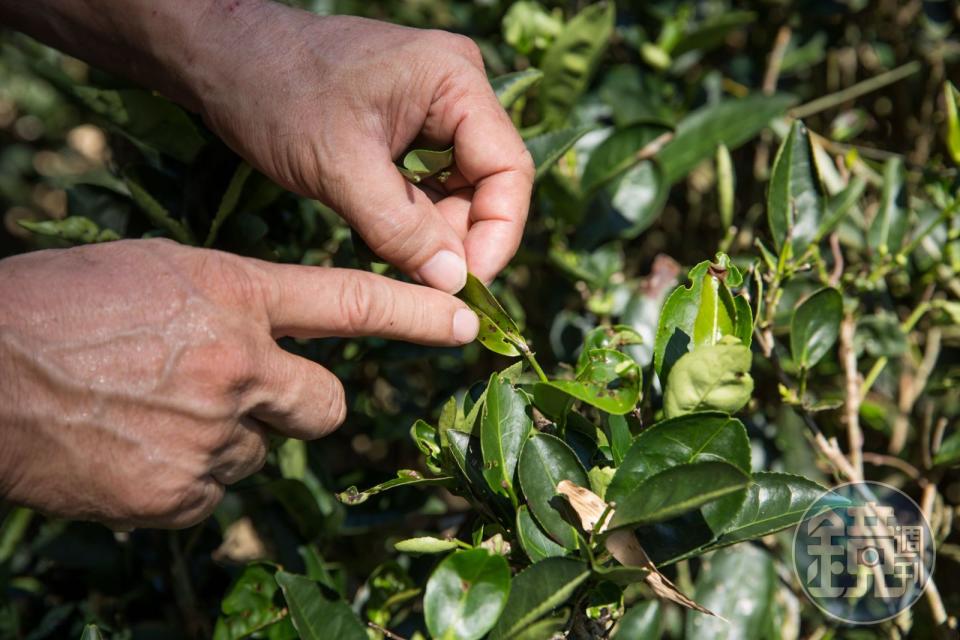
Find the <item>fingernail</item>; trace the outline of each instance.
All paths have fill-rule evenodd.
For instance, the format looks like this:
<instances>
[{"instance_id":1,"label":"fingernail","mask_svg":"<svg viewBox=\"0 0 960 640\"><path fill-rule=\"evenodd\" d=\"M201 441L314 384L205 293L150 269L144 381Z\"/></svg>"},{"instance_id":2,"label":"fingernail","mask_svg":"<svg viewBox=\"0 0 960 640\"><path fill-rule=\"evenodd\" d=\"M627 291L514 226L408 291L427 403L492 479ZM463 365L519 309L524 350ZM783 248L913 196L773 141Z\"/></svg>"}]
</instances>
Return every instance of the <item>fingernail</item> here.
<instances>
[{"instance_id":1,"label":"fingernail","mask_svg":"<svg viewBox=\"0 0 960 640\"><path fill-rule=\"evenodd\" d=\"M440 250L422 266L418 272L419 277L425 284L449 293L455 293L461 290L466 282L467 273L464 259L449 250Z\"/></svg>"},{"instance_id":2,"label":"fingernail","mask_svg":"<svg viewBox=\"0 0 960 640\"><path fill-rule=\"evenodd\" d=\"M479 326L479 321L477 316L473 311L466 309L461 309L456 311L453 320L453 333L455 340L462 344L468 343L474 340L478 334Z\"/></svg>"}]
</instances>

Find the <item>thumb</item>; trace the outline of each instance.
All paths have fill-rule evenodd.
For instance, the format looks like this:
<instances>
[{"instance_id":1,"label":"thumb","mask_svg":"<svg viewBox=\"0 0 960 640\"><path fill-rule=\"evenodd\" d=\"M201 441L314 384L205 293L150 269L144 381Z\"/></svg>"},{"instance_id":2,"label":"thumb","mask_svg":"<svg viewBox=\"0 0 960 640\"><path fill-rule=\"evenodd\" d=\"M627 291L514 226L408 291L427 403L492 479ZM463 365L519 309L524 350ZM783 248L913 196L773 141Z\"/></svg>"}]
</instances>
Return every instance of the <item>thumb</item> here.
<instances>
[{"instance_id":1,"label":"thumb","mask_svg":"<svg viewBox=\"0 0 960 640\"><path fill-rule=\"evenodd\" d=\"M367 160L363 164L348 172L349 178L343 180L334 193L328 195L329 204L336 209L361 236L374 252L409 275L434 288L450 293L458 292L465 284L467 271L463 243L459 236L425 193L408 182L395 167L386 148L356 152L351 156Z\"/></svg>"}]
</instances>

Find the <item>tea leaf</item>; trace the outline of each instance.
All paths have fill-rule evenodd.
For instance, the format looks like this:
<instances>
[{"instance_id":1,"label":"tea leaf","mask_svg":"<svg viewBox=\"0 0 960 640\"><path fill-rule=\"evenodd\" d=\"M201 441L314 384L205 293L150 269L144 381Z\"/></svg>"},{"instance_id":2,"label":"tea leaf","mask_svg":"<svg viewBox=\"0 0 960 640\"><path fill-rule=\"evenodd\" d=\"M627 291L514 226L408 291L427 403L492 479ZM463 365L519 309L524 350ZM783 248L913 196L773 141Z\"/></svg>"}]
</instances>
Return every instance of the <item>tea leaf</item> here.
<instances>
[{"instance_id":1,"label":"tea leaf","mask_svg":"<svg viewBox=\"0 0 960 640\"><path fill-rule=\"evenodd\" d=\"M553 131L525 140L525 144L532 157L536 169L535 174L535 181L539 181L570 148L573 144L587 133L598 128L591 123Z\"/></svg>"},{"instance_id":2,"label":"tea leaf","mask_svg":"<svg viewBox=\"0 0 960 640\"><path fill-rule=\"evenodd\" d=\"M542 63L544 78L540 93L540 101L544 125L550 129L564 125L572 108L586 89L613 33L615 16L614 2L601 2L586 7L569 21L544 55Z\"/></svg>"},{"instance_id":3,"label":"tea leaf","mask_svg":"<svg viewBox=\"0 0 960 640\"><path fill-rule=\"evenodd\" d=\"M767 213L768 221L775 246L781 253L788 239L795 257L801 256L817 235L825 214L824 193L815 162L809 134L802 122L795 121L788 135L781 145L775 159L768 191Z\"/></svg>"},{"instance_id":4,"label":"tea leaf","mask_svg":"<svg viewBox=\"0 0 960 640\"><path fill-rule=\"evenodd\" d=\"M692 613L686 619L685 637L704 640L734 638L746 640L759 640L769 637L765 632L774 593L778 585L778 579L772 559L764 549L747 545L741 545L734 548L722 550L713 556L709 564L697 578L695 599L716 613L718 618Z\"/></svg>"},{"instance_id":5,"label":"tea leaf","mask_svg":"<svg viewBox=\"0 0 960 640\"><path fill-rule=\"evenodd\" d=\"M626 354L608 349L591 349L586 354L587 362L578 373L576 380L553 380L537 384L557 389L579 400L612 414L625 414L633 410L639 400L642 380L642 374L638 365Z\"/></svg>"},{"instance_id":6,"label":"tea leaf","mask_svg":"<svg viewBox=\"0 0 960 640\"><path fill-rule=\"evenodd\" d=\"M689 114L678 124L674 137L657 156L667 184L672 184L683 178L701 162L710 158L721 143L733 150L753 138L775 118L781 115L797 101L793 96L782 94L770 96L755 94L741 99L724 101L701 108Z\"/></svg>"},{"instance_id":7,"label":"tea leaf","mask_svg":"<svg viewBox=\"0 0 960 640\"><path fill-rule=\"evenodd\" d=\"M579 486L587 486L588 482L587 474L574 453L564 442L553 436L537 432L527 440L522 449L518 467L520 483L530 509L537 521L550 536L564 547L571 550L577 547L576 532L551 503L556 495L556 486L562 480L568 480Z\"/></svg>"},{"instance_id":8,"label":"tea leaf","mask_svg":"<svg viewBox=\"0 0 960 640\"><path fill-rule=\"evenodd\" d=\"M480 422L480 437L484 463L483 474L489 487L496 493L509 497L515 501L516 495L513 489L513 479L521 449L532 427L532 421L527 412L528 403L524 395L509 382L494 373L487 388L486 399Z\"/></svg>"},{"instance_id":9,"label":"tea leaf","mask_svg":"<svg viewBox=\"0 0 960 640\"><path fill-rule=\"evenodd\" d=\"M933 459L934 464L941 466L947 466L952 467L960 464L960 429L943 440L942 444Z\"/></svg>"},{"instance_id":10,"label":"tea leaf","mask_svg":"<svg viewBox=\"0 0 960 640\"><path fill-rule=\"evenodd\" d=\"M451 145L449 149L439 150L415 149L405 154L401 165L397 167L401 174L411 182L418 183L424 179L438 174L452 165L454 156L454 149Z\"/></svg>"},{"instance_id":11,"label":"tea leaf","mask_svg":"<svg viewBox=\"0 0 960 640\"><path fill-rule=\"evenodd\" d=\"M16 221L20 226L38 235L58 238L78 244L84 244L106 242L121 239L112 229L102 229L94 222L87 218L79 216L71 216L60 220L47 220L43 221L23 220Z\"/></svg>"},{"instance_id":12,"label":"tea leaf","mask_svg":"<svg viewBox=\"0 0 960 640\"><path fill-rule=\"evenodd\" d=\"M869 245L881 255L896 254L902 246L907 226L909 211L908 199L905 182L905 172L902 160L898 156L887 161L884 166L882 194L880 205L868 231L867 237Z\"/></svg>"},{"instance_id":13,"label":"tea leaf","mask_svg":"<svg viewBox=\"0 0 960 640\"><path fill-rule=\"evenodd\" d=\"M448 540L427 536L411 538L396 542L394 546L396 550L403 553L418 554L432 554L446 552L457 548L458 544L453 540Z\"/></svg>"},{"instance_id":14,"label":"tea leaf","mask_svg":"<svg viewBox=\"0 0 960 640\"><path fill-rule=\"evenodd\" d=\"M662 421L641 432L636 438L619 466L605 496L606 500L620 503L637 490L642 483L655 474L674 466L705 461L722 461L732 464L745 473L750 473L750 446L745 427L740 421L721 412L700 412Z\"/></svg>"},{"instance_id":15,"label":"tea leaf","mask_svg":"<svg viewBox=\"0 0 960 640\"><path fill-rule=\"evenodd\" d=\"M424 595L424 616L431 635L438 640L477 640L489 631L503 610L511 588L510 569L505 559L501 555L490 554L484 548L455 552L446 557L436 568L427 583Z\"/></svg>"},{"instance_id":16,"label":"tea leaf","mask_svg":"<svg viewBox=\"0 0 960 640\"><path fill-rule=\"evenodd\" d=\"M653 475L637 486L636 490L617 503L616 511L609 524L610 529L649 524L670 519L749 486L750 476L735 466L724 462L709 461L676 466Z\"/></svg>"},{"instance_id":17,"label":"tea leaf","mask_svg":"<svg viewBox=\"0 0 960 640\"><path fill-rule=\"evenodd\" d=\"M813 242L818 242L832 232L859 200L866 188L866 182L861 176L854 176L843 190L830 198L827 204L827 211Z\"/></svg>"},{"instance_id":18,"label":"tea leaf","mask_svg":"<svg viewBox=\"0 0 960 640\"><path fill-rule=\"evenodd\" d=\"M478 316L480 324L477 340L492 352L507 356L516 356L526 349L526 344L517 325L483 283L473 275L468 273L466 284L456 296L467 304Z\"/></svg>"},{"instance_id":19,"label":"tea leaf","mask_svg":"<svg viewBox=\"0 0 960 640\"><path fill-rule=\"evenodd\" d=\"M528 505L522 505L518 508L516 518L517 536L521 546L531 561L535 563L549 557L562 556L568 553L566 549L552 540L540 527L530 514Z\"/></svg>"},{"instance_id":20,"label":"tea leaf","mask_svg":"<svg viewBox=\"0 0 960 640\"><path fill-rule=\"evenodd\" d=\"M285 612L273 603L274 595L279 587L275 579L275 567L256 562L245 567L240 575L230 587L221 604L222 615L218 618L214 634L214 640L232 640L246 637L277 622L285 617Z\"/></svg>"},{"instance_id":21,"label":"tea leaf","mask_svg":"<svg viewBox=\"0 0 960 640\"><path fill-rule=\"evenodd\" d=\"M542 71L532 67L524 70L505 74L491 80L491 84L500 103L505 109L509 109L516 101L528 91L540 83L544 75Z\"/></svg>"},{"instance_id":22,"label":"tea leaf","mask_svg":"<svg viewBox=\"0 0 960 640\"><path fill-rule=\"evenodd\" d=\"M295 629L302 640L328 640L333 637L342 640L367 640L367 635L365 629L348 604L342 600L332 601L324 597L317 584L308 578L278 570L275 577L283 592Z\"/></svg>"},{"instance_id":23,"label":"tea leaf","mask_svg":"<svg viewBox=\"0 0 960 640\"><path fill-rule=\"evenodd\" d=\"M790 343L793 360L799 368L808 370L817 364L829 351L837 340L843 312L843 296L834 288L824 288L811 295L796 308L791 319Z\"/></svg>"},{"instance_id":24,"label":"tea leaf","mask_svg":"<svg viewBox=\"0 0 960 640\"><path fill-rule=\"evenodd\" d=\"M609 199L612 210L619 217L614 225L619 236L623 238L633 238L650 226L660 214L669 195L669 185L665 180L660 165L653 161L646 160L638 163L604 187L604 192Z\"/></svg>"},{"instance_id":25,"label":"tea leaf","mask_svg":"<svg viewBox=\"0 0 960 640\"><path fill-rule=\"evenodd\" d=\"M509 598L500 618L489 636L490 640L505 640L515 637L537 620L563 604L572 596L574 592L590 575L590 570L584 562L566 558L548 558L532 565L514 577Z\"/></svg>"},{"instance_id":26,"label":"tea leaf","mask_svg":"<svg viewBox=\"0 0 960 640\"><path fill-rule=\"evenodd\" d=\"M664 410L668 418L698 411L715 410L733 413L739 410L749 401L753 388L753 380L749 373L752 361L750 349L740 344L717 344L698 347L680 358L669 374L664 397Z\"/></svg>"},{"instance_id":27,"label":"tea leaf","mask_svg":"<svg viewBox=\"0 0 960 640\"><path fill-rule=\"evenodd\" d=\"M662 636L661 629L662 617L662 607L658 601L654 600L640 601L629 608L619 622L613 636L614 640L659 640Z\"/></svg>"},{"instance_id":28,"label":"tea leaf","mask_svg":"<svg viewBox=\"0 0 960 640\"><path fill-rule=\"evenodd\" d=\"M123 177L133 200L155 226L168 232L176 240L184 244L192 245L196 243L195 239L191 231L184 223L177 219L152 195L142 186L143 178L136 169L128 169L123 172Z\"/></svg>"},{"instance_id":29,"label":"tea leaf","mask_svg":"<svg viewBox=\"0 0 960 640\"><path fill-rule=\"evenodd\" d=\"M709 548L724 546L745 540L761 537L799 523L807 509L825 493L826 489L814 482L802 477L783 473L759 472L754 474L745 499L734 520L727 525L716 542L711 544Z\"/></svg>"},{"instance_id":30,"label":"tea leaf","mask_svg":"<svg viewBox=\"0 0 960 640\"><path fill-rule=\"evenodd\" d=\"M453 476L429 477L423 477L419 472L412 470L399 470L395 478L379 484L360 492L354 485L336 496L339 501L348 505L356 505L365 502L374 495L398 487L420 485L449 485L453 480Z\"/></svg>"},{"instance_id":31,"label":"tea leaf","mask_svg":"<svg viewBox=\"0 0 960 640\"><path fill-rule=\"evenodd\" d=\"M946 144L950 155L956 165L960 166L960 92L950 81L944 82L944 97L946 109L946 126L947 130L946 139Z\"/></svg>"},{"instance_id":32,"label":"tea leaf","mask_svg":"<svg viewBox=\"0 0 960 640\"><path fill-rule=\"evenodd\" d=\"M590 154L581 179L581 188L584 193L590 193L622 173L642 160L649 159L649 155L645 158L638 155L638 153L667 131L665 127L648 124L640 124L617 130L597 146Z\"/></svg>"}]
</instances>

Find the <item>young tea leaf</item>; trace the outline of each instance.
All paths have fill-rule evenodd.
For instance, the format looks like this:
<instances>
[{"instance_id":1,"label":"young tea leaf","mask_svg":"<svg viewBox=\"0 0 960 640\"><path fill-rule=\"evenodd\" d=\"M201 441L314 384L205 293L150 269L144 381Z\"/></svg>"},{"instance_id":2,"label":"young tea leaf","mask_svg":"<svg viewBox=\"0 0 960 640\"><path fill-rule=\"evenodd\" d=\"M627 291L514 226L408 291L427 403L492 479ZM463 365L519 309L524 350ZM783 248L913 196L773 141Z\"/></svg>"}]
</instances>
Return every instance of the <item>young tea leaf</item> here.
<instances>
[{"instance_id":1,"label":"young tea leaf","mask_svg":"<svg viewBox=\"0 0 960 640\"><path fill-rule=\"evenodd\" d=\"M535 167L535 181L539 181L554 165L573 144L587 133L596 129L596 125L588 124L553 131L525 140L525 144L532 157Z\"/></svg>"},{"instance_id":2,"label":"young tea leaf","mask_svg":"<svg viewBox=\"0 0 960 640\"><path fill-rule=\"evenodd\" d=\"M543 78L543 72L532 67L524 70L505 74L491 80L492 87L500 103L505 109L509 109L516 101L528 91L539 84Z\"/></svg>"},{"instance_id":3,"label":"young tea leaf","mask_svg":"<svg viewBox=\"0 0 960 640\"><path fill-rule=\"evenodd\" d=\"M956 165L960 167L960 92L954 84L948 81L944 83L944 97L946 109L946 144L951 157Z\"/></svg>"},{"instance_id":4,"label":"young tea leaf","mask_svg":"<svg viewBox=\"0 0 960 640\"><path fill-rule=\"evenodd\" d=\"M477 340L490 350L501 355L512 356L520 355L527 347L517 325L483 283L473 275L468 273L467 281L464 287L456 296L462 300L479 316L480 324Z\"/></svg>"},{"instance_id":5,"label":"young tea leaf","mask_svg":"<svg viewBox=\"0 0 960 640\"><path fill-rule=\"evenodd\" d=\"M834 288L824 288L811 295L796 308L791 319L790 343L793 360L800 369L809 370L819 362L833 346L839 335L839 328L843 312L843 296Z\"/></svg>"},{"instance_id":6,"label":"young tea leaf","mask_svg":"<svg viewBox=\"0 0 960 640\"><path fill-rule=\"evenodd\" d=\"M801 121L795 121L787 137L780 146L774 162L768 192L767 210L769 227L777 250L781 252L789 237L793 257L800 257L816 236L825 214L824 193L815 161L808 130Z\"/></svg>"},{"instance_id":7,"label":"young tea leaf","mask_svg":"<svg viewBox=\"0 0 960 640\"><path fill-rule=\"evenodd\" d=\"M608 349L591 349L586 354L586 363L579 371L575 380L553 380L537 384L557 389L575 398L609 413L621 415L632 411L639 400L642 381L642 374L638 365L626 354Z\"/></svg>"},{"instance_id":8,"label":"young tea leaf","mask_svg":"<svg viewBox=\"0 0 960 640\"><path fill-rule=\"evenodd\" d=\"M544 125L551 129L565 125L571 110L586 89L613 33L615 17L615 7L613 2L601 2L586 7L569 21L544 55L542 65L544 78L540 93L540 101Z\"/></svg>"},{"instance_id":9,"label":"young tea leaf","mask_svg":"<svg viewBox=\"0 0 960 640\"><path fill-rule=\"evenodd\" d=\"M432 477L424 477L418 472L414 470L399 470L395 478L382 483L363 491L358 490L354 485L336 496L339 501L348 505L356 505L365 502L374 495L397 487L419 485L450 485L454 479L450 476Z\"/></svg>"},{"instance_id":10,"label":"young tea leaf","mask_svg":"<svg viewBox=\"0 0 960 640\"><path fill-rule=\"evenodd\" d=\"M89 219L81 216L70 216L60 220L47 220L43 221L21 220L16 221L20 226L38 235L59 238L77 244L86 244L112 241L120 239L117 233L110 229L101 229L96 223Z\"/></svg>"},{"instance_id":11,"label":"young tea leaf","mask_svg":"<svg viewBox=\"0 0 960 640\"><path fill-rule=\"evenodd\" d=\"M441 553L455 549L459 546L456 541L436 538L427 536L402 540L395 543L394 547L398 552L413 554L430 554Z\"/></svg>"},{"instance_id":12,"label":"young tea leaf","mask_svg":"<svg viewBox=\"0 0 960 640\"><path fill-rule=\"evenodd\" d=\"M493 626L503 610L510 591L510 569L504 557L489 553L485 548L454 552L446 557L437 567L428 580L424 595L424 616L431 636L438 640L476 640L484 636Z\"/></svg>"},{"instance_id":13,"label":"young tea leaf","mask_svg":"<svg viewBox=\"0 0 960 640\"><path fill-rule=\"evenodd\" d=\"M408 152L404 157L398 169L403 176L413 183L418 183L424 179L441 173L453 164L454 148L440 150L415 149Z\"/></svg>"},{"instance_id":14,"label":"young tea leaf","mask_svg":"<svg viewBox=\"0 0 960 640\"><path fill-rule=\"evenodd\" d=\"M903 163L898 156L887 161L884 166L882 195L880 205L868 231L867 237L870 247L880 255L895 254L900 250L907 227L909 211Z\"/></svg>"}]
</instances>

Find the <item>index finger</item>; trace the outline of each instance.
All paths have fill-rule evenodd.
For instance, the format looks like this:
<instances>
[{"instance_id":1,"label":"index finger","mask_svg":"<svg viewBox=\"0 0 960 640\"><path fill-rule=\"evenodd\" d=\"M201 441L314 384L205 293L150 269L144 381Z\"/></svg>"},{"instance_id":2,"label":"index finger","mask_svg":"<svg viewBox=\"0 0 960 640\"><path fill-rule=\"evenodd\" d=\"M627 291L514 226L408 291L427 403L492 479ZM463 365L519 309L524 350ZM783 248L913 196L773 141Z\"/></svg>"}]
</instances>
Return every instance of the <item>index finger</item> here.
<instances>
[{"instance_id":1,"label":"index finger","mask_svg":"<svg viewBox=\"0 0 960 640\"><path fill-rule=\"evenodd\" d=\"M461 90L448 90L433 106L424 131L431 138L453 140L456 165L463 177L475 187L470 210L470 227L464 244L469 270L484 281L489 281L510 261L519 246L527 216L533 184L534 170L532 159L510 118L497 100L485 76L477 70L468 70L460 74L458 82L467 83Z\"/></svg>"}]
</instances>

